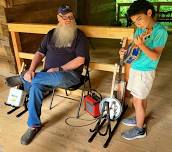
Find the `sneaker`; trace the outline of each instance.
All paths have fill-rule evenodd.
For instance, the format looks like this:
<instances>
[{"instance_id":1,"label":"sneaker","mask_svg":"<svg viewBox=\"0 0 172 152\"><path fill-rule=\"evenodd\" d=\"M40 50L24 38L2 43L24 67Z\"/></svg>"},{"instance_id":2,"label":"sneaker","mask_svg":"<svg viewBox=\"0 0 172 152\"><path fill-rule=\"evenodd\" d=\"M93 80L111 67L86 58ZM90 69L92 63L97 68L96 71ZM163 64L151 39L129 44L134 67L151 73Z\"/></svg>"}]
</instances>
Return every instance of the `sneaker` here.
<instances>
[{"instance_id":1,"label":"sneaker","mask_svg":"<svg viewBox=\"0 0 172 152\"><path fill-rule=\"evenodd\" d=\"M131 129L122 133L121 136L125 139L130 140L139 139L137 138L142 138L146 137L146 132L145 128L141 128L135 127Z\"/></svg>"},{"instance_id":2,"label":"sneaker","mask_svg":"<svg viewBox=\"0 0 172 152\"><path fill-rule=\"evenodd\" d=\"M18 76L14 76L8 77L6 78L6 82L7 86L12 87L18 86L23 84L23 83L19 75Z\"/></svg>"},{"instance_id":3,"label":"sneaker","mask_svg":"<svg viewBox=\"0 0 172 152\"><path fill-rule=\"evenodd\" d=\"M133 118L127 118L122 120L122 123L127 126L136 126L136 117L131 117Z\"/></svg>"},{"instance_id":4,"label":"sneaker","mask_svg":"<svg viewBox=\"0 0 172 152\"><path fill-rule=\"evenodd\" d=\"M29 128L24 134L21 138L21 144L26 145L27 145L32 141L36 134L40 131L41 127L36 127L38 128Z\"/></svg>"}]
</instances>

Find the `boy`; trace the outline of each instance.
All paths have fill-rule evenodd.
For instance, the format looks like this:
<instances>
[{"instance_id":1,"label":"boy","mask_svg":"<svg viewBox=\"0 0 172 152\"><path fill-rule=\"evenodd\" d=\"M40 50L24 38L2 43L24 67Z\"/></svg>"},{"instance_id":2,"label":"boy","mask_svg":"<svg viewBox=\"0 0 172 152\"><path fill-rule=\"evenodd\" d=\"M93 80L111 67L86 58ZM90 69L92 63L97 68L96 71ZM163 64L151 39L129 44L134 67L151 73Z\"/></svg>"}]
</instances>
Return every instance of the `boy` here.
<instances>
[{"instance_id":1,"label":"boy","mask_svg":"<svg viewBox=\"0 0 172 152\"><path fill-rule=\"evenodd\" d=\"M128 126L136 126L129 130L122 133L121 136L127 140L131 140L139 138L142 138L146 136L146 128L144 128L144 123L147 103L146 99L150 92L155 76L155 71L157 67L160 57L164 47L167 40L168 35L166 30L161 24L157 23L154 19L155 14L155 10L152 4L145 0L137 0L132 3L127 11L128 16L136 26L137 28L135 32L134 37L133 43L139 48L141 52L139 55L138 59L132 62L129 74L129 78L127 88L133 96L132 101L135 109L136 117L124 119L122 123ZM149 37L143 38L143 34L146 30L151 32ZM121 49L119 50L120 56L124 56L127 50Z\"/></svg>"}]
</instances>

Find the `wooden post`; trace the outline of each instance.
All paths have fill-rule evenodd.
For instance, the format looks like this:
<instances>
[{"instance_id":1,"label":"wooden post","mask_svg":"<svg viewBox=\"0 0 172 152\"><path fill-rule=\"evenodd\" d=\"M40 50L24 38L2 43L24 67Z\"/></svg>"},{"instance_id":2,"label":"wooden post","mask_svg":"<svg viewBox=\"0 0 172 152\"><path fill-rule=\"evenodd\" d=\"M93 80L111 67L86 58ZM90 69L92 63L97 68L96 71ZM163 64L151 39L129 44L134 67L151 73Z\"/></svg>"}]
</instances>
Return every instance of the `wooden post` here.
<instances>
[{"instance_id":1,"label":"wooden post","mask_svg":"<svg viewBox=\"0 0 172 152\"><path fill-rule=\"evenodd\" d=\"M11 31L11 35L14 51L15 57L17 65L18 73L20 71L21 67L21 63L22 61L21 62L22 58L21 60L19 56L19 52L21 52L22 51L20 39L19 34L20 33L16 32Z\"/></svg>"}]
</instances>

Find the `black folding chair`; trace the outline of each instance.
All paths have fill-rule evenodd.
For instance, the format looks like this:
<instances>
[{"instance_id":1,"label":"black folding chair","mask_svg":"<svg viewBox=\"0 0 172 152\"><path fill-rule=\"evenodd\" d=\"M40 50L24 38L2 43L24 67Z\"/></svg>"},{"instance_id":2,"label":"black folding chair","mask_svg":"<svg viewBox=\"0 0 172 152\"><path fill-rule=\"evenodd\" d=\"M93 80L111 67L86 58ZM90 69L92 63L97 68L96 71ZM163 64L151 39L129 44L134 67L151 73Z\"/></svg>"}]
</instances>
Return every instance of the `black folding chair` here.
<instances>
[{"instance_id":1,"label":"black folding chair","mask_svg":"<svg viewBox=\"0 0 172 152\"><path fill-rule=\"evenodd\" d=\"M76 85L71 86L71 87L62 88L60 89L64 89L66 94L67 95L62 96L64 95L56 95L58 96L69 99L77 101L79 101L79 104L77 112L76 118L79 118L80 109L81 107L84 94L84 91L86 91L86 84L88 81L88 85L89 89L88 87L89 91L91 88L91 84L89 72L89 63L88 65L84 65L84 74L81 75L80 83ZM78 89L81 88L81 95L80 100L73 98L69 97L69 95L67 91L74 91ZM56 87L54 90L53 88L52 96L49 108L50 110L52 109L52 105L55 93ZM60 88L59 86L58 88Z\"/></svg>"}]
</instances>

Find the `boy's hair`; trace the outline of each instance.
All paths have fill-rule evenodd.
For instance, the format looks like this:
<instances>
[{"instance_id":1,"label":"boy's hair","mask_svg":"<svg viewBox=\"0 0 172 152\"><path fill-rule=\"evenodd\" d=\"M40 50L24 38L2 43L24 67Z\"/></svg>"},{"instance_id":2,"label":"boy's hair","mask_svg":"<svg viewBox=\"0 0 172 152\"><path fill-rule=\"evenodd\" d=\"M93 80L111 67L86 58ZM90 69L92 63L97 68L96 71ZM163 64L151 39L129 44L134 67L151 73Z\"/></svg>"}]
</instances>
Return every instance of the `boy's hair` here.
<instances>
[{"instance_id":1,"label":"boy's hair","mask_svg":"<svg viewBox=\"0 0 172 152\"><path fill-rule=\"evenodd\" d=\"M153 5L154 4L152 4L149 2L145 0L137 0L132 3L127 11L127 15L129 18L135 15L142 13L147 14L147 12L150 8L152 11L152 17L156 16L155 15L155 9Z\"/></svg>"}]
</instances>

